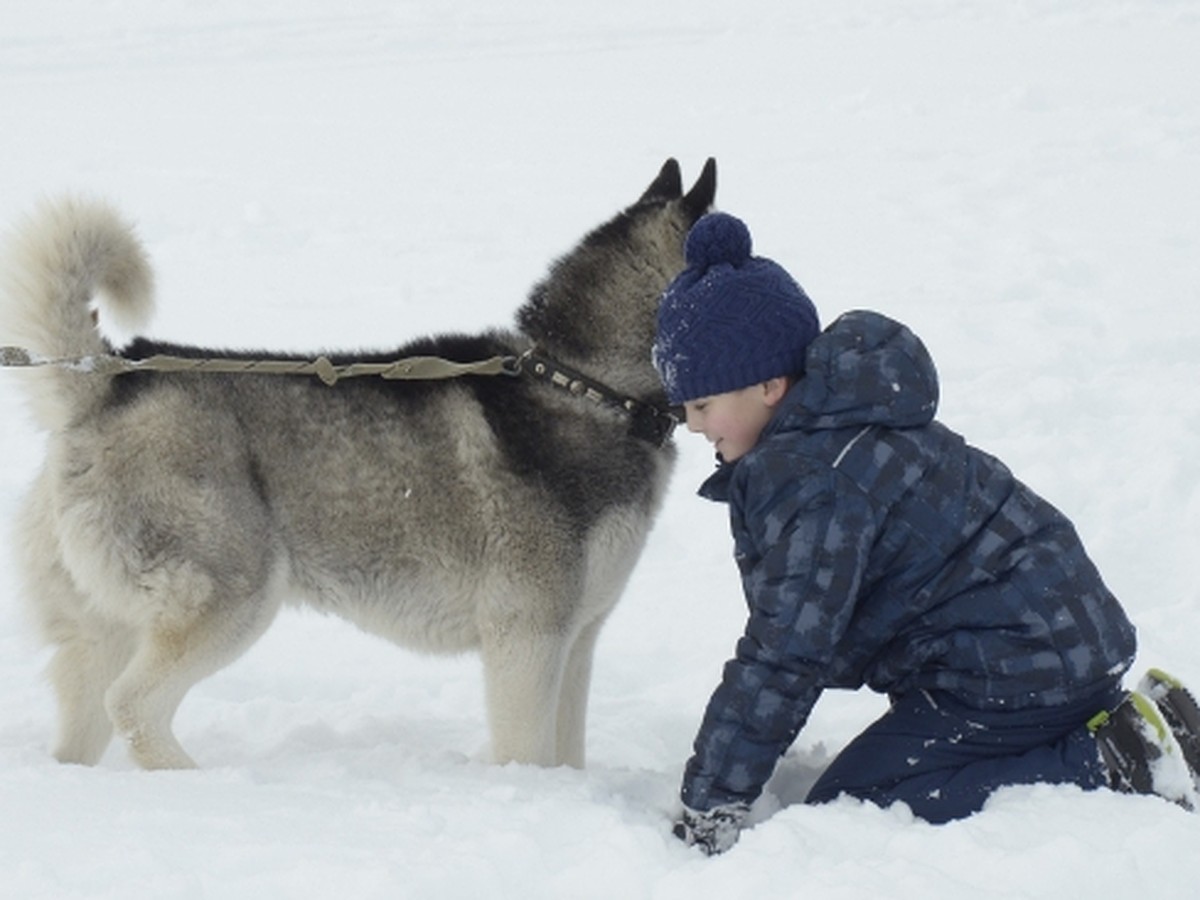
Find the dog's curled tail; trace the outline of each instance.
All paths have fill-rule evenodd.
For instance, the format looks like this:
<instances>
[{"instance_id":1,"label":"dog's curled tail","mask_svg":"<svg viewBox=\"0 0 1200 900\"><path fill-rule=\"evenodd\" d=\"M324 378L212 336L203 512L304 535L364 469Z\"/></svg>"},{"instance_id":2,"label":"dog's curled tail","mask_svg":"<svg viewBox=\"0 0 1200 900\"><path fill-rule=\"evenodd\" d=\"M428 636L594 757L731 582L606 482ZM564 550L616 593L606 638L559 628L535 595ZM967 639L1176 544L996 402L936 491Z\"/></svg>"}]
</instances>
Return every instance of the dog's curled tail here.
<instances>
[{"instance_id":1,"label":"dog's curled tail","mask_svg":"<svg viewBox=\"0 0 1200 900\"><path fill-rule=\"evenodd\" d=\"M131 226L104 202L79 198L67 198L41 205L13 235L6 252L2 304L0 308L0 343L19 346L45 358L85 357L111 352L112 347L97 328L97 315L130 334L145 325L153 311L153 276L146 255ZM43 427L55 431L105 392L108 378L82 367L70 368L47 366L27 372L34 414Z\"/></svg>"}]
</instances>

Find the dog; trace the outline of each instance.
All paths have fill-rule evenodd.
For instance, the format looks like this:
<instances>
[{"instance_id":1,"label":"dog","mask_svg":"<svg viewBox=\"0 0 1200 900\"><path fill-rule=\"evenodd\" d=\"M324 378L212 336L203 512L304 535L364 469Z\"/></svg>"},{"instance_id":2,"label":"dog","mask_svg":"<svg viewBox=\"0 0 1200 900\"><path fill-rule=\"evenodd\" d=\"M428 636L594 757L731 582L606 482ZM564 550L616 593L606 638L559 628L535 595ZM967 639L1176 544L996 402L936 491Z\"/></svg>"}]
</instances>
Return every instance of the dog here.
<instances>
[{"instance_id":1,"label":"dog","mask_svg":"<svg viewBox=\"0 0 1200 900\"><path fill-rule=\"evenodd\" d=\"M502 373L417 382L353 377L330 386L312 377L139 370L117 375L88 360L203 359L211 351L138 338L117 351L97 325L107 321L138 334L154 311L152 270L133 230L107 204L73 198L41 207L16 234L10 254L0 336L45 359L77 358L72 364L38 366L24 373L36 422L49 433L45 463L14 524L25 591L45 638L54 648L49 671L60 714L55 757L64 762L95 765L116 733L144 769L195 767L170 727L178 706L194 684L232 662L266 631L284 602L310 605L409 648L431 653L481 653L493 761L584 767L586 706L596 637L623 590L662 500L674 460L661 387L650 357L659 294L684 265L683 244L690 226L713 205L717 173L712 159L686 194L677 162L669 160L636 202L590 233L535 285L510 328L416 340L392 354L343 354L328 361L338 367L426 355L462 364L500 356Z\"/></svg>"}]
</instances>

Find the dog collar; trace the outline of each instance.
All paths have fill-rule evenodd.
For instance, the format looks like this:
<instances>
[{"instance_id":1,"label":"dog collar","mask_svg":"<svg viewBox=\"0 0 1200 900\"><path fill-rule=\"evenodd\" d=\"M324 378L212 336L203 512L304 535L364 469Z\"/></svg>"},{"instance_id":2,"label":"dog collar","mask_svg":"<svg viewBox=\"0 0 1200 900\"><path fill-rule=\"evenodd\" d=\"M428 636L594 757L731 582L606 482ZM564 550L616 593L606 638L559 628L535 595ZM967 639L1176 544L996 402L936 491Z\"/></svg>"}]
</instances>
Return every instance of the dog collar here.
<instances>
[{"instance_id":1,"label":"dog collar","mask_svg":"<svg viewBox=\"0 0 1200 900\"><path fill-rule=\"evenodd\" d=\"M621 411L630 418L629 434L660 448L670 439L679 420L668 410L621 394L579 372L530 349L516 359L514 367L517 373L524 373L537 380L545 382L574 396Z\"/></svg>"}]
</instances>

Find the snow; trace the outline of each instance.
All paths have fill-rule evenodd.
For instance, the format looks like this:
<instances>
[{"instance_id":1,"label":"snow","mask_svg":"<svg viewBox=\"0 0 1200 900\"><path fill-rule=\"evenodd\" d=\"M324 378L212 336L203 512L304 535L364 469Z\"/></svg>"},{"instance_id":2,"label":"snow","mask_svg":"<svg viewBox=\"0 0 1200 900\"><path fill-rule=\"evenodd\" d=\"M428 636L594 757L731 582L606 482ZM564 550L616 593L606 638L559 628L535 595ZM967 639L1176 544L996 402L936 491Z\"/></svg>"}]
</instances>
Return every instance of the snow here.
<instances>
[{"instance_id":1,"label":"snow","mask_svg":"<svg viewBox=\"0 0 1200 900\"><path fill-rule=\"evenodd\" d=\"M582 233L637 196L667 156L679 157L690 180L710 154L719 160L718 205L750 223L757 251L784 264L830 319L845 309L871 306L906 322L927 341L944 379L941 419L999 457L1074 518L1093 556L1141 629L1137 671L1156 664L1199 686L1200 589L1187 565L1200 544L1200 61L1200 8L1191 0L858 0L846 3L680 0L458 2L159 0L44 0L7 9L0 41L0 224L15 224L41 197L76 190L110 198L137 222L158 270L160 305L154 336L209 345L297 350L392 345L425 333L506 324L529 288ZM1006 789L973 819L938 827L849 800L816 809L796 804L823 763L883 708L868 692L827 695L778 772L737 848L708 861L668 835L680 774L705 702L741 628L743 610L723 510L693 496L712 463L702 439L683 434L681 465L650 545L598 648L586 771L488 766L480 671L475 659L426 659L315 615L289 611L248 655L193 690L176 719L182 742L205 768L196 772L142 773L116 745L94 769L60 766L48 755L56 718L42 672L48 657L27 626L9 561L0 562L0 895L16 898L218 897L829 898L1195 897L1200 818L1155 799L1046 786ZM0 372L0 520L6 533L43 450L11 375Z\"/></svg>"}]
</instances>

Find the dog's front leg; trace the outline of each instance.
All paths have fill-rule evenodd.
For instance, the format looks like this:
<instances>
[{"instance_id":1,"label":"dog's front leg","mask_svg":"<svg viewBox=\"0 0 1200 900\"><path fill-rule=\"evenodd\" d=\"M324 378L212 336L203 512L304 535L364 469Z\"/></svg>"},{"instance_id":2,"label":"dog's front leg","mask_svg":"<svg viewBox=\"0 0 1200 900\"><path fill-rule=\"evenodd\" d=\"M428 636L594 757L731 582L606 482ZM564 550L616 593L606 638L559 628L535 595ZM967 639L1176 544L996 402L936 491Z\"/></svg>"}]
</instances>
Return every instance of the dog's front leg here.
<instances>
[{"instance_id":1,"label":"dog's front leg","mask_svg":"<svg viewBox=\"0 0 1200 900\"><path fill-rule=\"evenodd\" d=\"M586 760L586 722L593 660L596 642L604 621L603 616L585 626L571 647L564 671L557 711L557 754L556 763L582 769Z\"/></svg>"},{"instance_id":2,"label":"dog's front leg","mask_svg":"<svg viewBox=\"0 0 1200 900\"><path fill-rule=\"evenodd\" d=\"M485 634L481 650L483 661L493 761L500 764L514 762L546 766L558 763L556 719L566 653L565 635L540 633L511 625Z\"/></svg>"}]
</instances>

